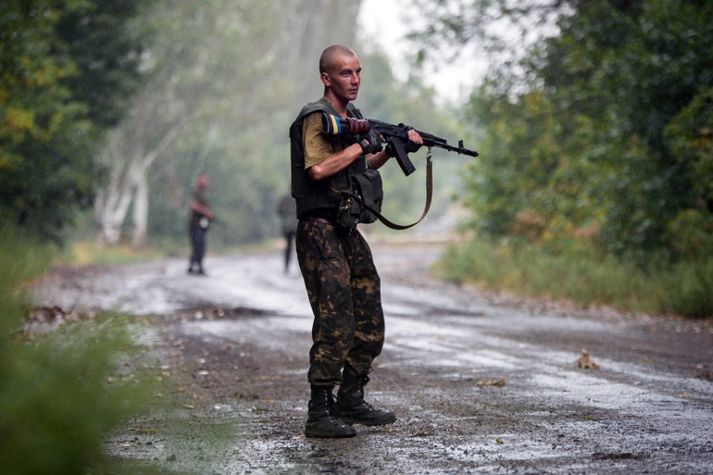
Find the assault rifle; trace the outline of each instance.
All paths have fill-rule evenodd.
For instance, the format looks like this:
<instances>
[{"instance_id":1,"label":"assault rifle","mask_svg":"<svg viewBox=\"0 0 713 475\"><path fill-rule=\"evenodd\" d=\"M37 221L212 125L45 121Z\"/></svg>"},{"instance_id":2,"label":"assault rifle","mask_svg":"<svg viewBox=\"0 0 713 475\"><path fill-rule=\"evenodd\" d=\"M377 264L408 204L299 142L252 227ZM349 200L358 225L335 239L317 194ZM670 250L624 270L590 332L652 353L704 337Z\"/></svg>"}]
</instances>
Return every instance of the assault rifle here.
<instances>
[{"instance_id":1,"label":"assault rifle","mask_svg":"<svg viewBox=\"0 0 713 475\"><path fill-rule=\"evenodd\" d=\"M382 136L386 142L388 147L395 157L403 173L407 176L415 171L415 167L409 158L407 146L409 142L408 131L413 128L401 123L397 125L372 119L341 118L331 114L323 113L322 118L323 131L327 135L357 135L373 130ZM458 140L458 146L449 145L446 139L424 131L416 130L423 140L423 145L429 148L436 147L447 151L474 157L478 157L478 152L464 147L463 140Z\"/></svg>"}]
</instances>

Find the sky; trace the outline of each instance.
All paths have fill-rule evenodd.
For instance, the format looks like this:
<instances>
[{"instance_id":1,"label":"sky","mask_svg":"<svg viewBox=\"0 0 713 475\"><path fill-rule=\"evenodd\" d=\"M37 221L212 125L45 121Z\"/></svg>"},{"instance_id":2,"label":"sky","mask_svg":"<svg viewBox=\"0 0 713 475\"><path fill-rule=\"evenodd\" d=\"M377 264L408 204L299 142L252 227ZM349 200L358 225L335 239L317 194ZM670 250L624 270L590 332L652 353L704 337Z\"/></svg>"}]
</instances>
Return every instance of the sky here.
<instances>
[{"instance_id":1,"label":"sky","mask_svg":"<svg viewBox=\"0 0 713 475\"><path fill-rule=\"evenodd\" d=\"M408 77L408 63L406 58L415 52L405 37L409 30L404 13L408 8L412 8L412 3L407 0L363 0L359 20L360 31L367 43L372 43L380 47L391 60L396 76L403 81ZM482 59L464 57L456 64L443 64L425 67L424 81L435 89L440 99L446 102L458 102L464 99L472 89L473 84L477 83L488 64Z\"/></svg>"}]
</instances>

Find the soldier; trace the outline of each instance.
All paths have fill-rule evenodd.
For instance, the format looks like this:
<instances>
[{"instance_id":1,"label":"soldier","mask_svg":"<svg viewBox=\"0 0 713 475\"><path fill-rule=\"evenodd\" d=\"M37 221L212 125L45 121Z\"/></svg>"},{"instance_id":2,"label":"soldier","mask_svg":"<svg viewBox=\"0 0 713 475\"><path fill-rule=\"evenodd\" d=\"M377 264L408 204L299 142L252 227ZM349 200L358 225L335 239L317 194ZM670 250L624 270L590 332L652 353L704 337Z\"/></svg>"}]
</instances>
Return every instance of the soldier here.
<instances>
[{"instance_id":1,"label":"soldier","mask_svg":"<svg viewBox=\"0 0 713 475\"><path fill-rule=\"evenodd\" d=\"M202 174L197 177L192 200L189 205L190 211L189 224L188 229L192 252L191 253L188 273L195 275L206 275L202 262L205 254L206 246L206 235L211 221L215 218L206 198L206 193L208 186L208 177Z\"/></svg>"},{"instance_id":2,"label":"soldier","mask_svg":"<svg viewBox=\"0 0 713 475\"><path fill-rule=\"evenodd\" d=\"M350 103L358 96L361 68L357 54L345 46L333 45L324 50L319 61L320 78L324 86L323 98L306 105L290 127L292 180L292 194L296 199L298 222L296 238L296 251L314 316L308 376L311 390L305 434L309 437L350 437L357 434L350 424L381 425L392 423L397 419L393 413L374 408L364 400L364 386L368 383L373 359L380 354L384 339L384 320L380 294L380 282L368 244L356 228L345 224L340 213L352 175L381 167L390 157L390 153L383 149L383 138L371 131L355 139L344 136L327 136L323 133L322 116L325 112L341 117L362 118L361 113ZM411 152L417 149L423 140L416 131L410 130ZM336 384L340 385L335 402L332 390Z\"/></svg>"},{"instance_id":3,"label":"soldier","mask_svg":"<svg viewBox=\"0 0 713 475\"><path fill-rule=\"evenodd\" d=\"M284 262L284 273L288 275L292 253L292 249L297 227L296 207L294 198L287 192L280 200L278 204L277 213L280 219L282 232L285 239Z\"/></svg>"}]
</instances>

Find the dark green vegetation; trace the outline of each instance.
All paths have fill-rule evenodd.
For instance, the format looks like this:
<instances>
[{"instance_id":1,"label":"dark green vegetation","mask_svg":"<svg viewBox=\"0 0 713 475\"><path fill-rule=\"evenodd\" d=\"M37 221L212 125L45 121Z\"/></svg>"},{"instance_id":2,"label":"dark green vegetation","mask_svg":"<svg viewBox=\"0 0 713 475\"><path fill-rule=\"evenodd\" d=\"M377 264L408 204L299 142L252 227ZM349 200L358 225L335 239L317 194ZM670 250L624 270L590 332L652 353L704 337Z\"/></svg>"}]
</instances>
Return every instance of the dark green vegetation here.
<instances>
[{"instance_id":1,"label":"dark green vegetation","mask_svg":"<svg viewBox=\"0 0 713 475\"><path fill-rule=\"evenodd\" d=\"M521 62L503 62L472 95L470 111L486 128L480 146L481 158L469 169L466 204L473 212L468 228L477 232L477 240L494 242L494 248L480 242L461 252L477 258L459 262L458 278L488 281L535 293L583 298L585 302L609 303L638 308L671 311L698 316L713 315L713 159L713 6L710 2L662 0L626 1L607 0L548 2L511 11L482 0L456 2L484 15L457 17L437 6L431 13L438 19L420 38L432 45L434 36L448 44L467 44L474 38L488 40L487 20L507 21L515 25L534 25L537 19L557 18L558 33L545 40L535 42ZM541 284L530 286L525 275L536 276ZM506 259L496 256L503 245L509 248ZM607 287L602 293L592 288L596 281ZM522 277L510 280L508 268ZM564 289L579 281L575 289L566 293ZM490 275L496 260L500 271ZM499 49L496 54L506 57L507 50Z\"/></svg>"},{"instance_id":2,"label":"dark green vegetation","mask_svg":"<svg viewBox=\"0 0 713 475\"><path fill-rule=\"evenodd\" d=\"M656 313L668 312L697 317L709 316L713 307L713 270L710 259L701 263L685 260L672 263L665 259L651 263L644 269L630 260L622 260L610 254L597 253L593 247L571 248L557 252L548 251L538 244L501 242L497 244L487 240L474 240L467 245L450 248L439 264L438 272L441 276L458 281L476 281L492 289L511 289L521 295L565 299L584 305L598 305L605 304L632 311Z\"/></svg>"},{"instance_id":3,"label":"dark green vegetation","mask_svg":"<svg viewBox=\"0 0 713 475\"><path fill-rule=\"evenodd\" d=\"M127 106L127 100L140 83L140 59L146 35L136 28L134 19L145 2L134 0L116 2L109 0L8 0L1 3L0 15L0 225L13 224L28 229L46 239L59 239L62 229L71 222L77 209L89 207L101 178L101 170L95 159L106 130L118 122Z\"/></svg>"},{"instance_id":4,"label":"dark green vegetation","mask_svg":"<svg viewBox=\"0 0 713 475\"><path fill-rule=\"evenodd\" d=\"M29 309L22 289L27 281L44 270L49 254L43 247L29 244L29 239L20 245L6 231L0 235L4 244L0 256L0 344L0 458L3 473L14 474L46 473L69 474L83 473L88 467L104 462L101 447L106 433L141 408L153 387L128 364L139 350L130 341L128 328L117 319L103 316L61 325L58 330L45 334L23 332L22 328Z\"/></svg>"},{"instance_id":5,"label":"dark green vegetation","mask_svg":"<svg viewBox=\"0 0 713 475\"><path fill-rule=\"evenodd\" d=\"M141 81L141 58L147 34L136 22L146 2L90 0L8 0L0 7L0 244L0 428L0 466L9 474L51 473L66 474L84 473L90 466L105 465L102 447L106 433L141 409L153 387L128 363L138 354L126 324L113 316L76 316L79 321L60 325L46 334L63 317L50 311L53 319L37 332L26 332L23 326L37 323L37 319L24 320L31 312L25 292L31 280L46 270L53 254L45 241L59 241L80 210L89 208L105 172L96 159L109 129L119 123Z\"/></svg>"}]
</instances>

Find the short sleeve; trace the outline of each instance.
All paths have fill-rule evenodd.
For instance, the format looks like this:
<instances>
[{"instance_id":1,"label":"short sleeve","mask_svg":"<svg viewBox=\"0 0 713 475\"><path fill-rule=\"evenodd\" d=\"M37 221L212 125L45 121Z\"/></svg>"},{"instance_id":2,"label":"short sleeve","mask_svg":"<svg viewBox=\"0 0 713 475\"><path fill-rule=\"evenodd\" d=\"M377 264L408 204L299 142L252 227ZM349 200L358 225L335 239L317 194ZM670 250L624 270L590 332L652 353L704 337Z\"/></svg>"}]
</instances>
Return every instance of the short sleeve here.
<instances>
[{"instance_id":1,"label":"short sleeve","mask_svg":"<svg viewBox=\"0 0 713 475\"><path fill-rule=\"evenodd\" d=\"M321 117L321 112L315 112L305 117L303 124L303 136L305 169L318 164L325 160L333 152L331 144L326 138L323 133Z\"/></svg>"}]
</instances>

